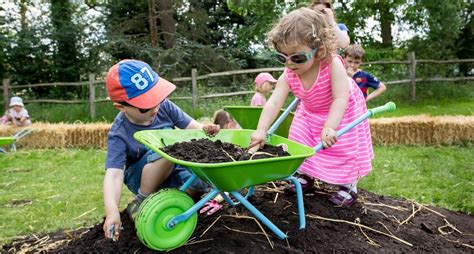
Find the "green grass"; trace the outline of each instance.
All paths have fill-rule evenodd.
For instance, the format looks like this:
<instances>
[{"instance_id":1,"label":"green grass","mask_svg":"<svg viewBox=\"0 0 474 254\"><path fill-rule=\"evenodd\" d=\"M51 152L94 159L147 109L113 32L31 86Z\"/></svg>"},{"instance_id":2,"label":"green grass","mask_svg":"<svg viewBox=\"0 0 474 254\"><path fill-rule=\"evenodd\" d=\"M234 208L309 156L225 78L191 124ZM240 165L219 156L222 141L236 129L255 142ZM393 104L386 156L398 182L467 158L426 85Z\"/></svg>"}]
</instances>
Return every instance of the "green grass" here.
<instances>
[{"instance_id":1,"label":"green grass","mask_svg":"<svg viewBox=\"0 0 474 254\"><path fill-rule=\"evenodd\" d=\"M20 151L16 154L0 155L0 245L8 241L12 236L27 235L40 232L50 232L60 229L72 229L94 224L102 220L104 212L102 202L102 182L105 171L104 166L105 151L91 150L38 150L34 151ZM126 199L131 197L128 191L123 192L128 194L121 199ZM128 201L126 200L120 204L124 207Z\"/></svg>"},{"instance_id":2,"label":"green grass","mask_svg":"<svg viewBox=\"0 0 474 254\"><path fill-rule=\"evenodd\" d=\"M0 245L10 242L14 236L45 232L52 232L62 229L72 229L95 224L101 222L104 214L102 199L102 185L104 170L105 150L19 150L16 154L0 155ZM360 187L380 194L406 198L471 214L474 213L474 147L469 145L462 147L431 147L413 146L375 147L374 171L360 182ZM132 196L125 186L120 208L123 209Z\"/></svg>"},{"instance_id":3,"label":"green grass","mask_svg":"<svg viewBox=\"0 0 474 254\"><path fill-rule=\"evenodd\" d=\"M469 145L458 147L447 147L443 146L437 147L410 146L376 147L375 152L374 169L372 173L360 182L359 187L381 194L397 197L401 197L418 201L424 203L472 214L474 210L474 146Z\"/></svg>"}]
</instances>

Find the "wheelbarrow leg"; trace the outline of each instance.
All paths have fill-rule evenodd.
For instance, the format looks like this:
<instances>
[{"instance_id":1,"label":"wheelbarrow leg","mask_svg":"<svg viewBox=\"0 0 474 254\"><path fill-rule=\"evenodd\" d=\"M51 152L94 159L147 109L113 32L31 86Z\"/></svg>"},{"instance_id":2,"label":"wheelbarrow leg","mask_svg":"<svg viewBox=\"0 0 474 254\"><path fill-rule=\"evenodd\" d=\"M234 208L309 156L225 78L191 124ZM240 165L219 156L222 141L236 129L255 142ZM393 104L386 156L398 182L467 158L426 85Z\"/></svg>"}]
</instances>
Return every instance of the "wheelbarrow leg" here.
<instances>
[{"instance_id":1,"label":"wheelbarrow leg","mask_svg":"<svg viewBox=\"0 0 474 254\"><path fill-rule=\"evenodd\" d=\"M197 176L193 173L191 177L179 188L179 190L184 192L185 191L189 188L189 187L197 178Z\"/></svg>"},{"instance_id":2,"label":"wheelbarrow leg","mask_svg":"<svg viewBox=\"0 0 474 254\"><path fill-rule=\"evenodd\" d=\"M234 191L230 193L243 205L262 222L279 237L279 238L284 239L286 238L286 234L284 233L275 225L258 210L238 192Z\"/></svg>"},{"instance_id":3,"label":"wheelbarrow leg","mask_svg":"<svg viewBox=\"0 0 474 254\"><path fill-rule=\"evenodd\" d=\"M298 213L299 219L300 229L304 229L306 224L305 215L304 204L302 188L300 182L293 176L287 178L284 180L291 180L295 187L296 191L297 200L298 208Z\"/></svg>"},{"instance_id":4,"label":"wheelbarrow leg","mask_svg":"<svg viewBox=\"0 0 474 254\"><path fill-rule=\"evenodd\" d=\"M185 221L204 206L208 201L212 199L219 194L219 190L217 189L213 189L200 200L195 204L183 213L180 214L170 219L167 224L168 229L171 229L179 223Z\"/></svg>"},{"instance_id":5,"label":"wheelbarrow leg","mask_svg":"<svg viewBox=\"0 0 474 254\"><path fill-rule=\"evenodd\" d=\"M231 206L235 206L240 204L239 202L235 202L227 195L223 192L221 192L221 194L225 201L231 205ZM244 197L246 200L253 195L254 191L254 187L250 187L245 197Z\"/></svg>"}]
</instances>

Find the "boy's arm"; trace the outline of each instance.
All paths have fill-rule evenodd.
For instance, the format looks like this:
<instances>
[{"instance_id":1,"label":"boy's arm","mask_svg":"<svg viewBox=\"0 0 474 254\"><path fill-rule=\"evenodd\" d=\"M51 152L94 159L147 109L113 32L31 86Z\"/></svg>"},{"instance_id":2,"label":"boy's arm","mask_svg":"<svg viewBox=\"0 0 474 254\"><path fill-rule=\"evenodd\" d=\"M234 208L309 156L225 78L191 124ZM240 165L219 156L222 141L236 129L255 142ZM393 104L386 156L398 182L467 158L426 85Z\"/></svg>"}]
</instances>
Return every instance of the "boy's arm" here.
<instances>
[{"instance_id":1,"label":"boy's arm","mask_svg":"<svg viewBox=\"0 0 474 254\"><path fill-rule=\"evenodd\" d=\"M366 101L368 101L378 96L383 93L386 89L386 86L381 82L380 81L378 88L376 89L367 96Z\"/></svg>"},{"instance_id":2,"label":"boy's arm","mask_svg":"<svg viewBox=\"0 0 474 254\"><path fill-rule=\"evenodd\" d=\"M200 123L193 119L191 121L185 129L201 129L205 126L204 125Z\"/></svg>"},{"instance_id":3,"label":"boy's arm","mask_svg":"<svg viewBox=\"0 0 474 254\"><path fill-rule=\"evenodd\" d=\"M121 195L124 173L122 169L114 168L108 168L105 175L104 179L103 188L103 192L105 211L106 216L103 227L105 236L109 238L108 233L110 229L111 225L114 225L115 229L119 229L121 225L120 215L119 208L119 204ZM116 231L116 236L118 239L118 231Z\"/></svg>"}]
</instances>

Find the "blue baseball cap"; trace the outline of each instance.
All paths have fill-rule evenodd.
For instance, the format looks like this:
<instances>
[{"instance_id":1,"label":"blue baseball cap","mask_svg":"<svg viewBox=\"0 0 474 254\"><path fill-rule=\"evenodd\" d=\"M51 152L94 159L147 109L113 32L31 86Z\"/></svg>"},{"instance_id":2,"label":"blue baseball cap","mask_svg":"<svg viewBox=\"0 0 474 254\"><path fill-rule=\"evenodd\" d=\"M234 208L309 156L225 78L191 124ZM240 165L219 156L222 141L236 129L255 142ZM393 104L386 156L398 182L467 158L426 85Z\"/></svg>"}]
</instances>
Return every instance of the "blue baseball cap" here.
<instances>
[{"instance_id":1,"label":"blue baseball cap","mask_svg":"<svg viewBox=\"0 0 474 254\"><path fill-rule=\"evenodd\" d=\"M121 61L110 68L107 74L106 81L106 87L108 95L113 102L125 102L135 107L143 109L147 109L155 107L160 103L175 90L176 86L170 82L158 76L158 75L147 63L137 60L127 59Z\"/></svg>"}]
</instances>

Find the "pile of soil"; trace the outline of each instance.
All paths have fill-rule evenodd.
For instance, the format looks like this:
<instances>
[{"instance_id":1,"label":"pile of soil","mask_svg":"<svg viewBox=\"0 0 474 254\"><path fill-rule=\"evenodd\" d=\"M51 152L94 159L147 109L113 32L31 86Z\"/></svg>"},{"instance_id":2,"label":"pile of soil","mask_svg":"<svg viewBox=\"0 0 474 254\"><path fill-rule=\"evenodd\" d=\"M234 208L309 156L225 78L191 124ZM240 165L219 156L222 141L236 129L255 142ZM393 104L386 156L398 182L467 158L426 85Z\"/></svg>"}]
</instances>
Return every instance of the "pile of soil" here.
<instances>
[{"instance_id":1,"label":"pile of soil","mask_svg":"<svg viewBox=\"0 0 474 254\"><path fill-rule=\"evenodd\" d=\"M224 208L211 216L199 215L198 223L193 235L186 244L170 253L294 253L345 252L368 253L392 252L437 253L474 253L474 220L473 216L434 207L422 205L412 201L391 198L360 190L358 202L350 208L335 207L327 200L336 191L336 187L318 182L304 197L306 220L306 229L300 230L295 195L285 192L287 182L278 182L257 186L254 196L250 197L249 201L282 231L287 233L288 239L280 239L271 231L255 219L251 213L242 206L232 207L225 203ZM0 252L15 253L42 252L65 253L154 253L140 242L136 234L134 224L123 211L121 214L123 226L120 238L117 242L104 238L103 221L89 228L83 228L72 231L60 231L47 235L18 239L7 246L3 246ZM190 143L169 148L166 152L174 157L180 157L173 152L181 151L182 156L194 155L184 158L189 161L195 159L199 162L212 162L215 158L236 160L243 152L237 148L227 149L228 145L216 142L218 146L214 147L207 141L202 140L194 143L207 145L189 147ZM195 151L204 151L205 156L198 157ZM222 153L224 147L227 154Z\"/></svg>"},{"instance_id":2,"label":"pile of soil","mask_svg":"<svg viewBox=\"0 0 474 254\"><path fill-rule=\"evenodd\" d=\"M286 182L258 186L254 196L248 200L281 229L288 234L287 240L281 240L262 224L262 228L250 213L242 206L232 207L226 204L223 209L211 216L200 215L193 235L187 244L169 253L320 253L335 252L378 253L382 252L397 253L474 253L474 217L466 214L451 211L441 208L426 206L410 201L381 196L361 190L359 202L347 209L335 207L326 199L336 190L333 186L320 184L304 195L307 224L305 229L300 231L297 212L296 197L284 191ZM134 225L129 219L125 212L122 212L123 229L119 240L115 243L104 238L101 222L89 228L82 228L75 231L60 231L48 235L38 236L18 240L0 250L7 253L26 252L81 253L85 252L104 253L154 253L141 243L136 236Z\"/></svg>"},{"instance_id":3,"label":"pile of soil","mask_svg":"<svg viewBox=\"0 0 474 254\"><path fill-rule=\"evenodd\" d=\"M277 157L288 156L291 155L280 146L275 146L266 144L253 155L248 154L248 149L239 146L234 144L220 141L221 140L212 141L208 139L193 139L188 142L180 142L161 148L165 153L175 158L186 161L205 163L218 163L227 162L259 159Z\"/></svg>"}]
</instances>

